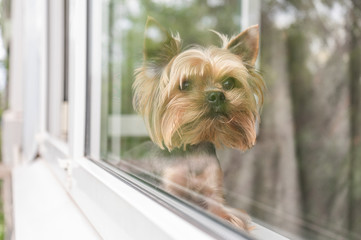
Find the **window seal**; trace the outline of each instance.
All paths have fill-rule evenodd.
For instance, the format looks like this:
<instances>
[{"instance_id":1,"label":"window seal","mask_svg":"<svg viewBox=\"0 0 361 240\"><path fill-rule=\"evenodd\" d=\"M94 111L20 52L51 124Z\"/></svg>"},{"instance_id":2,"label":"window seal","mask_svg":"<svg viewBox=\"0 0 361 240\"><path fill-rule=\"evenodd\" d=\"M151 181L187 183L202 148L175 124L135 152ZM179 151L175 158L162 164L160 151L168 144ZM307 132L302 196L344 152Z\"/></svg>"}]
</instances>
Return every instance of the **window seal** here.
<instances>
[{"instance_id":1,"label":"window seal","mask_svg":"<svg viewBox=\"0 0 361 240\"><path fill-rule=\"evenodd\" d=\"M156 202L170 211L201 230L202 231L217 239L255 239L247 234L239 231L234 227L218 219L214 218L211 214L193 207L191 204L187 203L176 197L160 189L156 189L154 186L120 169L115 168L115 167L103 160L100 161L87 157L88 160L129 186L135 189L144 195Z\"/></svg>"}]
</instances>

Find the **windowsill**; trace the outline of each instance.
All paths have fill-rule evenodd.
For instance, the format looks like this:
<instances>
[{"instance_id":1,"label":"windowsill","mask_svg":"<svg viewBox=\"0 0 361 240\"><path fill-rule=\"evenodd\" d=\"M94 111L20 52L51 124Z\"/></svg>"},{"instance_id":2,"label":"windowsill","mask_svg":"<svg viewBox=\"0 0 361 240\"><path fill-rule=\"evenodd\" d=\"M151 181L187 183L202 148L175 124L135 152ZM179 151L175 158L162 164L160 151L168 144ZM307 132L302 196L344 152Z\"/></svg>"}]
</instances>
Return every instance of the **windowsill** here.
<instances>
[{"instance_id":1,"label":"windowsill","mask_svg":"<svg viewBox=\"0 0 361 240\"><path fill-rule=\"evenodd\" d=\"M17 240L42 239L72 239L76 240L81 239L101 239L93 228L52 173L46 163L43 159L39 159L30 163L15 167L12 172L13 190L13 201L15 229L15 236Z\"/></svg>"}]
</instances>

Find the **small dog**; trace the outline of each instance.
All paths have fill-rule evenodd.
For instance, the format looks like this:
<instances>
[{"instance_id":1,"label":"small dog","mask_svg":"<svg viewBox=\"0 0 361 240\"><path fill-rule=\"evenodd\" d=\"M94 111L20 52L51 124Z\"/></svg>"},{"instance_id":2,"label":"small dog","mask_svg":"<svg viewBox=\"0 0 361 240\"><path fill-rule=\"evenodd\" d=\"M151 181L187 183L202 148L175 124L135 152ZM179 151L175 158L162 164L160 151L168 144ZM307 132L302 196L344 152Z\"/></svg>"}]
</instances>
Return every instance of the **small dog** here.
<instances>
[{"instance_id":1,"label":"small dog","mask_svg":"<svg viewBox=\"0 0 361 240\"><path fill-rule=\"evenodd\" d=\"M169 33L152 18L148 18L145 31L144 60L143 65L135 71L135 80L133 84L134 95L133 102L134 108L144 119L151 138L154 144L146 144L147 153L139 165L160 176L161 180L161 186L167 191L192 202L245 230L250 231L250 220L246 215L239 217L235 215L233 210L224 206L224 201L222 189L223 176L216 154L215 147L226 147L247 150L255 144L256 136L256 128L259 121L259 111L263 102L263 95L265 86L262 78L256 71L254 67L258 55L259 35L258 25L251 27L229 39L225 36L215 32L223 42L222 47L209 46L211 47L192 46L182 50L180 36Z\"/></svg>"}]
</instances>

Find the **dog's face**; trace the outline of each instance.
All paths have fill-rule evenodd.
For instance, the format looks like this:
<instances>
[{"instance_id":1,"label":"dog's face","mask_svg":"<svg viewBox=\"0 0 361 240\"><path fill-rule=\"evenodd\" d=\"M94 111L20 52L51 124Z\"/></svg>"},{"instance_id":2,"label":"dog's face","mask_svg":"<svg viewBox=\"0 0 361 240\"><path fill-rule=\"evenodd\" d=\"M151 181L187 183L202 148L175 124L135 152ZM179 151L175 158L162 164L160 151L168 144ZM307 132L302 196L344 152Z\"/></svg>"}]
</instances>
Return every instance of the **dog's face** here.
<instances>
[{"instance_id":1,"label":"dog's face","mask_svg":"<svg viewBox=\"0 0 361 240\"><path fill-rule=\"evenodd\" d=\"M254 67L258 52L258 26L251 27L230 40L225 36L218 34L223 41L223 46L219 48L212 46L207 48L196 46L181 51L181 41L178 36L174 37L160 26L153 19L149 18L146 25L145 40L144 62L142 67L136 70L136 79L133 85L134 91L134 107L144 118L152 140L162 148L166 147L170 151L174 149L204 142L211 142L217 146L224 146L245 150L254 145L256 137L255 127L259 109L263 101L263 94L264 84L260 75L255 72Z\"/></svg>"}]
</instances>

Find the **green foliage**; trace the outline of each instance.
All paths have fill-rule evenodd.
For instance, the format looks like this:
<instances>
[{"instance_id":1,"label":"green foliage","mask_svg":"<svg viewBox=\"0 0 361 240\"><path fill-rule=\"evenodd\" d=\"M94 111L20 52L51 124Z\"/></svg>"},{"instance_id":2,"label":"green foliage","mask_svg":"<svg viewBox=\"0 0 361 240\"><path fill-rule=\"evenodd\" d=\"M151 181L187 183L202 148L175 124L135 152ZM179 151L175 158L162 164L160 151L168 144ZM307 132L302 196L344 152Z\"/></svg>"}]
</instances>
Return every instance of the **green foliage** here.
<instances>
[{"instance_id":1,"label":"green foliage","mask_svg":"<svg viewBox=\"0 0 361 240\"><path fill-rule=\"evenodd\" d=\"M113 0L109 5L109 16L113 16L110 20L108 32L110 37L109 42L112 54L116 54L120 52L121 57L114 56L115 61L109 60L114 71L107 76L112 78L113 84L113 88L109 88L109 95L114 97L110 101L121 101L121 107L120 112L124 114L133 113L132 103L132 92L131 87L134 77L134 70L141 65L143 57L143 46L145 25L147 17L151 16L157 20L164 28L170 31L174 34L178 32L183 40L184 46L191 44L211 45L216 45L220 43L219 38L209 30L213 29L224 34L233 35L240 32L240 12L239 1L235 0L228 0L220 1L221 5L210 6L207 2L202 0L192 1L188 1L181 4L176 1L153 1L145 0L133 1ZM120 48L119 52L115 53L114 48ZM113 108L111 112L120 111Z\"/></svg>"}]
</instances>

